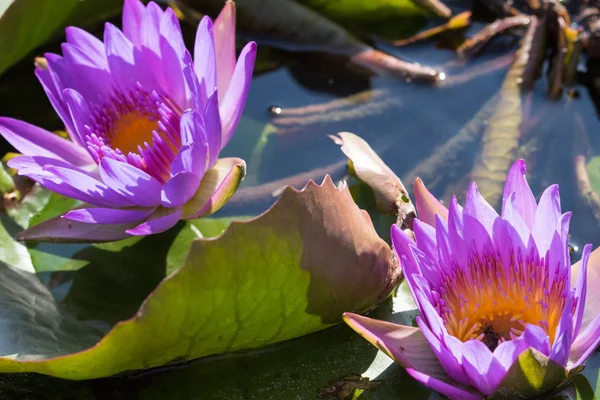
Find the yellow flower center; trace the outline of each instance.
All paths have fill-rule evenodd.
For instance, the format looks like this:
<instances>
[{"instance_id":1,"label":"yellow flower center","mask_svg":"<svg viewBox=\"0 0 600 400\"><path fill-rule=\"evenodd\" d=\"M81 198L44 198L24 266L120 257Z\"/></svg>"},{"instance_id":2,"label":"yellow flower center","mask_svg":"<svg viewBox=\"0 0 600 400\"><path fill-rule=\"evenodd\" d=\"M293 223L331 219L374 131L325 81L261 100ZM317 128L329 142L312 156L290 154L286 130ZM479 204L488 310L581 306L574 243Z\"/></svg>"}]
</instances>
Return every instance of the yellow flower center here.
<instances>
[{"instance_id":1,"label":"yellow flower center","mask_svg":"<svg viewBox=\"0 0 600 400\"><path fill-rule=\"evenodd\" d=\"M125 154L138 152L138 146L144 146L144 143L151 144L153 139L153 131L161 132L157 120L149 120L148 117L136 112L132 112L121 116L116 122L111 132L111 137L110 141L111 147L121 150Z\"/></svg>"},{"instance_id":2,"label":"yellow flower center","mask_svg":"<svg viewBox=\"0 0 600 400\"><path fill-rule=\"evenodd\" d=\"M548 263L541 260L523 260L516 256L507 268L498 255L493 254L483 257L471 257L469 268L456 267L454 276L446 278L441 289L441 314L448 332L462 341L477 339L483 341L492 351L501 342L520 336L528 324L534 324L544 329L553 344L557 326L565 306L564 287L565 278L550 275Z\"/></svg>"}]
</instances>

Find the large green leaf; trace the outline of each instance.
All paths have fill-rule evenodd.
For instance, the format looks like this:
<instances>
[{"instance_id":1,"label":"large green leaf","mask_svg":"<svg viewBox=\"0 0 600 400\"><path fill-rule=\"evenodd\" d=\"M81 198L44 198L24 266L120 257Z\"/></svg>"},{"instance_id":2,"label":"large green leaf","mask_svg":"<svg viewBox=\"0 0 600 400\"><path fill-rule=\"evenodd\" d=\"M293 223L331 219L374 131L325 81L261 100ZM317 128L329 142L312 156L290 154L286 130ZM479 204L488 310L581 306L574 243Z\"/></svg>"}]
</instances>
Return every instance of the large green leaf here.
<instances>
[{"instance_id":1,"label":"large green leaf","mask_svg":"<svg viewBox=\"0 0 600 400\"><path fill-rule=\"evenodd\" d=\"M399 269L392 257L390 247L378 237L371 223L354 203L346 186L336 187L329 178L321 186L311 183L301 192L288 188L274 206L262 216L246 222L235 222L218 238L194 240L185 264L160 283L132 317L118 323L94 347L78 346L78 351L64 345L54 331L63 328L52 319L41 321L36 328L48 332L47 340L39 349L49 348L48 353L39 350L33 362L27 352L14 352L9 340L0 359L0 372L34 372L71 379L84 379L111 375L128 370L141 369L208 355L261 347L323 329L339 322L343 311L365 312L387 297L398 281ZM104 248L114 252L114 260L146 258L150 269L153 262L164 263L168 256L152 252L157 244L135 251L136 242L128 249ZM95 314L87 315L80 310L77 314L87 320L108 319L106 306ZM78 290L80 298L67 304L85 305L83 299L94 288L89 283ZM108 261L108 265L96 265L96 270L115 268L115 261ZM11 313L0 315L6 319L0 326L8 326L12 321ZM102 286L111 286L96 277L86 279ZM77 275L67 299L76 291ZM14 298L15 305L25 306L19 298ZM110 293L105 293L104 301L110 302ZM117 267L124 270L128 268L125 262ZM77 274L93 268L89 264ZM127 290L126 282L116 289ZM28 302L36 314L35 303ZM94 340L82 337L88 343ZM124 303L136 303L130 299Z\"/></svg>"},{"instance_id":2,"label":"large green leaf","mask_svg":"<svg viewBox=\"0 0 600 400\"><path fill-rule=\"evenodd\" d=\"M99 18L118 10L121 6L122 2L115 0L62 0L58 1L38 0L1 0L0 5L0 61L0 74L17 61L42 44L51 36L67 24L76 24L89 22L93 18Z\"/></svg>"}]
</instances>

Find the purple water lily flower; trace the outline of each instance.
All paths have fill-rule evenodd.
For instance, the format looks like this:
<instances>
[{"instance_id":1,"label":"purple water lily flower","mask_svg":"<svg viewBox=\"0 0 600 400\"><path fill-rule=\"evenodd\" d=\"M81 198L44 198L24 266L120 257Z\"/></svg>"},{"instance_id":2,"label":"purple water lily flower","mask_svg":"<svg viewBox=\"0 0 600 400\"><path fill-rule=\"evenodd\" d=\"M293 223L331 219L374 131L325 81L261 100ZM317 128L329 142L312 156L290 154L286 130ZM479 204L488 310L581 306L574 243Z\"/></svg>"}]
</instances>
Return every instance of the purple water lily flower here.
<instances>
[{"instance_id":1,"label":"purple water lily flower","mask_svg":"<svg viewBox=\"0 0 600 400\"><path fill-rule=\"evenodd\" d=\"M423 384L453 399L528 398L546 391L565 381L570 373L578 370L600 341L600 297L586 289L598 287L600 254L597 249L590 255L591 245L584 246L581 262L571 268L568 241L570 213L561 213L558 185L549 186L537 204L525 178L526 167L523 161L517 161L511 169L505 185L501 216L485 201L474 184L469 188L464 209L453 198L448 209L441 205L418 179L415 185L415 199L420 218L414 224L415 242L394 225L392 229L393 245L420 313L417 319L418 328L398 325L349 313L344 314L346 322L360 334L406 368L408 373Z\"/></svg>"},{"instance_id":2,"label":"purple water lily flower","mask_svg":"<svg viewBox=\"0 0 600 400\"><path fill-rule=\"evenodd\" d=\"M132 235L146 235L165 231L182 219L199 218L213 213L231 197L245 173L245 161L235 158L218 158L220 151L230 140L241 116L249 90L256 53L256 44L252 42L245 46L236 64L235 43L235 5L228 1L213 25L207 16L198 25L193 58L185 48L178 19L170 8L164 11L152 1L146 7L140 0L124 0L122 31L107 22L103 42L79 28L66 28L67 42L62 44L62 56L46 53L47 68L37 68L35 72L56 111L66 126L70 141L28 123L8 118L0 118L0 134L24 155L10 160L9 165L52 191L83 201L88 205L29 229L21 234L22 239L114 241Z\"/></svg>"}]
</instances>

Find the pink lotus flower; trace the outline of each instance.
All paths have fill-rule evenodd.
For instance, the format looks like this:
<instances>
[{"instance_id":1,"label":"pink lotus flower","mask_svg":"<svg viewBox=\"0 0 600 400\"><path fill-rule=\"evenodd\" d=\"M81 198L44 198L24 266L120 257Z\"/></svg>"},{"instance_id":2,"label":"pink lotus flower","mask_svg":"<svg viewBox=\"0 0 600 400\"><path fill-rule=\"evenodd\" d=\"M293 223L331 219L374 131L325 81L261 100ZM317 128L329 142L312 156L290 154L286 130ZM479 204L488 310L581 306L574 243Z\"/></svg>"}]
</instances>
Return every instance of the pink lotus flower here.
<instances>
[{"instance_id":1,"label":"pink lotus flower","mask_svg":"<svg viewBox=\"0 0 600 400\"><path fill-rule=\"evenodd\" d=\"M8 118L0 118L0 132L23 156L11 160L9 165L52 191L80 200L88 204L83 208L70 211L60 218L45 222L22 233L21 238L30 239L107 241L121 239L131 235L146 235L165 231L182 219L199 218L213 213L231 197L245 173L245 161L235 158L218 159L219 152L230 140L241 116L249 90L256 53L256 43L248 43L235 63L235 5L229 1L213 25L208 17L203 18L198 27L193 58L185 48L177 18L171 8L164 11L152 1L146 7L140 0L125 0L122 31L111 24L106 24L103 42L79 28L66 28L67 42L62 45L63 56L46 53L47 68L36 68L36 74L70 135L70 141L24 122Z\"/></svg>"},{"instance_id":2,"label":"pink lotus flower","mask_svg":"<svg viewBox=\"0 0 600 400\"><path fill-rule=\"evenodd\" d=\"M497 396L501 398L529 398L549 390L564 381L572 371L576 371L600 342L600 299L588 293L586 289L598 287L598 249L590 256L591 245L584 246L582 262L571 268L568 241L570 212L561 214L558 185L549 186L537 204L525 178L526 167L523 161L517 161L511 169L506 182L501 216L480 195L475 184L470 187L464 208L453 198L448 209L441 205L418 179L415 185L416 203L420 218L414 225L415 242L395 226L391 229L393 245L420 313L417 319L418 328L393 324L347 313L344 318L352 328L403 366L417 380L452 399L473 400Z\"/></svg>"}]
</instances>

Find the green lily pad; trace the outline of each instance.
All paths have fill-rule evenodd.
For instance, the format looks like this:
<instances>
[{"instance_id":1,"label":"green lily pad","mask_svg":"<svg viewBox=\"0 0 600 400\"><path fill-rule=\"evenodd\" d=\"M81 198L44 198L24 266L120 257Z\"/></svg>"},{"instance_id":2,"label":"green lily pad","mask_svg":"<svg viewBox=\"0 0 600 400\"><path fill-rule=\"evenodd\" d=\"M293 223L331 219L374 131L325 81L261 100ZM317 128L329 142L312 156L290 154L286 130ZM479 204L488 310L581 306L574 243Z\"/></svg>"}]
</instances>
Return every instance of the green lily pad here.
<instances>
[{"instance_id":1,"label":"green lily pad","mask_svg":"<svg viewBox=\"0 0 600 400\"><path fill-rule=\"evenodd\" d=\"M303 190L286 189L277 203L263 215L249 221L232 223L221 237L208 239L195 239L184 264L160 283L131 318L119 322L92 348L95 336L80 336L88 346L64 346L58 334L49 334L35 355L34 362L27 352L14 352L9 340L0 358L0 372L34 372L69 379L87 379L112 375L128 370L145 369L169 363L211 355L261 347L317 331L340 322L343 311L365 312L387 297L398 282L400 272L388 245L378 237L372 225L354 203L346 186L336 187L328 177L320 187L312 182ZM39 322L36 329L50 333L63 328L50 319ZM12 320L11 313L4 313L0 318L8 318L0 326L9 325ZM18 297L7 304L24 305ZM147 257L151 265L151 256L138 253L138 257ZM26 304L35 311L36 302ZM135 259L135 251L131 251L131 260ZM89 326L80 321L81 329Z\"/></svg>"},{"instance_id":2,"label":"green lily pad","mask_svg":"<svg viewBox=\"0 0 600 400\"><path fill-rule=\"evenodd\" d=\"M5 0L0 3L0 55L0 75L9 67L25 56L34 49L42 44L65 25L89 22L92 19L119 11L123 3L116 0L64 0L58 1L36 0Z\"/></svg>"}]
</instances>

